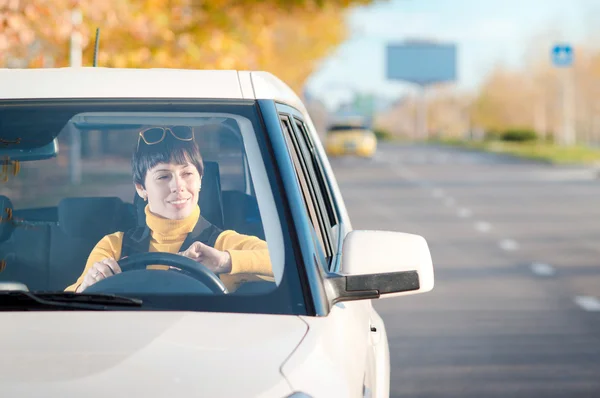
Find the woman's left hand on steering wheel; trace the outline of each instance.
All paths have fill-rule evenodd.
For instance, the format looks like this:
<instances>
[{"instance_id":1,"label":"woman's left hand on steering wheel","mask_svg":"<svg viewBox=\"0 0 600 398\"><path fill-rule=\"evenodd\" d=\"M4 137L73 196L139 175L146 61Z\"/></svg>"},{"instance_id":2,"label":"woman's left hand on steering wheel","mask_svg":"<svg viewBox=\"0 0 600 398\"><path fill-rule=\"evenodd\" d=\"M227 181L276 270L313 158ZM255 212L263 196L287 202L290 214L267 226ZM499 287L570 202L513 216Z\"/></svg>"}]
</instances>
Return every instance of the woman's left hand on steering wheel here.
<instances>
[{"instance_id":1,"label":"woman's left hand on steering wheel","mask_svg":"<svg viewBox=\"0 0 600 398\"><path fill-rule=\"evenodd\" d=\"M231 272L232 267L231 260L231 255L226 251L221 251L206 245L198 241L192 243L188 249L177 254L185 256L204 265L216 274L228 273Z\"/></svg>"}]
</instances>

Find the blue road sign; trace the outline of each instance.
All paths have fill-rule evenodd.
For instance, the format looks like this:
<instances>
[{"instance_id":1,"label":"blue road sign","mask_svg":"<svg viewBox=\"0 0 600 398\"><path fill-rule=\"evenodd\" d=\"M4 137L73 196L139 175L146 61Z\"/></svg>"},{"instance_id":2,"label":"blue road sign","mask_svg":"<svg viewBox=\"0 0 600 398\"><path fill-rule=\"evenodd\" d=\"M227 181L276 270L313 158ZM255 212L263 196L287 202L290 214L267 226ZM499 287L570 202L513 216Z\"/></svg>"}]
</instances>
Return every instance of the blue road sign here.
<instances>
[{"instance_id":1,"label":"blue road sign","mask_svg":"<svg viewBox=\"0 0 600 398\"><path fill-rule=\"evenodd\" d=\"M568 44L556 44L552 49L551 53L552 61L555 66L563 67L567 67L572 65L573 61L573 48Z\"/></svg>"}]
</instances>

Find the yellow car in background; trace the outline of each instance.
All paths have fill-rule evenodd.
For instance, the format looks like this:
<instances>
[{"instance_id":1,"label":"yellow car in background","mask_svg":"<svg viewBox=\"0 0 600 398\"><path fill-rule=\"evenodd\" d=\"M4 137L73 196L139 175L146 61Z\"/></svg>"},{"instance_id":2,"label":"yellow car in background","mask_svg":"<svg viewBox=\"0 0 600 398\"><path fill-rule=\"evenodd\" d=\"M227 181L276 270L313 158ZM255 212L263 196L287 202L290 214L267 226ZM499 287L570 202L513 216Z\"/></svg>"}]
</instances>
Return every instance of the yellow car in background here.
<instances>
[{"instance_id":1,"label":"yellow car in background","mask_svg":"<svg viewBox=\"0 0 600 398\"><path fill-rule=\"evenodd\" d=\"M338 123L330 126L327 131L325 145L328 155L332 156L355 155L363 157L371 157L375 154L377 147L377 139L375 134L372 130L361 124L345 123Z\"/></svg>"}]
</instances>

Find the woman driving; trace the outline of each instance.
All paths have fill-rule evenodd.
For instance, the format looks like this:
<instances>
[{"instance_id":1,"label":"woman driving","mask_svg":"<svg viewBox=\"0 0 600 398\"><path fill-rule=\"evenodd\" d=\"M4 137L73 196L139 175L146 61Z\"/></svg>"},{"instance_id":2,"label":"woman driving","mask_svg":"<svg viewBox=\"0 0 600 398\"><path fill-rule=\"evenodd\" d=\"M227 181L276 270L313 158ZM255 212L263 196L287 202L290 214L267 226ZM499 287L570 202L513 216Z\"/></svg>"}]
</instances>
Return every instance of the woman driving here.
<instances>
[{"instance_id":1,"label":"woman driving","mask_svg":"<svg viewBox=\"0 0 600 398\"><path fill-rule=\"evenodd\" d=\"M203 264L220 277L229 291L235 290L240 283L254 276L263 279L272 280L273 275L267 243L257 237L240 234L231 230L221 230L202 217L198 201L204 167L201 155L191 127L185 126L175 126L167 128L155 127L140 131L136 150L132 157L133 179L137 194L147 203L144 210L146 217L146 226L113 233L105 236L97 243L89 256L83 273L73 285L65 290L80 292L99 281L122 272L116 261L137 251L177 253ZM154 269L166 269L170 267L157 265L146 267Z\"/></svg>"}]
</instances>

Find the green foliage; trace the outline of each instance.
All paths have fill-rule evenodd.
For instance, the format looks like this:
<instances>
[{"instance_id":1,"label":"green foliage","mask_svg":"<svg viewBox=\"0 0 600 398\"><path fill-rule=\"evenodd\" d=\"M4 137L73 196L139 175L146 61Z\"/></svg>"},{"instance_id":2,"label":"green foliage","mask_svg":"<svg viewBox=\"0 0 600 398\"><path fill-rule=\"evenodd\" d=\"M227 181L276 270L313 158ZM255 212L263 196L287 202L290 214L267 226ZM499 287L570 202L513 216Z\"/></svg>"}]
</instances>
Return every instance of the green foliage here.
<instances>
[{"instance_id":1,"label":"green foliage","mask_svg":"<svg viewBox=\"0 0 600 398\"><path fill-rule=\"evenodd\" d=\"M393 135L387 130L377 128L373 130L373 131L378 141L389 141L393 139Z\"/></svg>"},{"instance_id":2,"label":"green foliage","mask_svg":"<svg viewBox=\"0 0 600 398\"><path fill-rule=\"evenodd\" d=\"M538 137L536 132L530 129L509 129L500 134L500 139L504 141L516 142L520 142L535 141Z\"/></svg>"}]
</instances>

